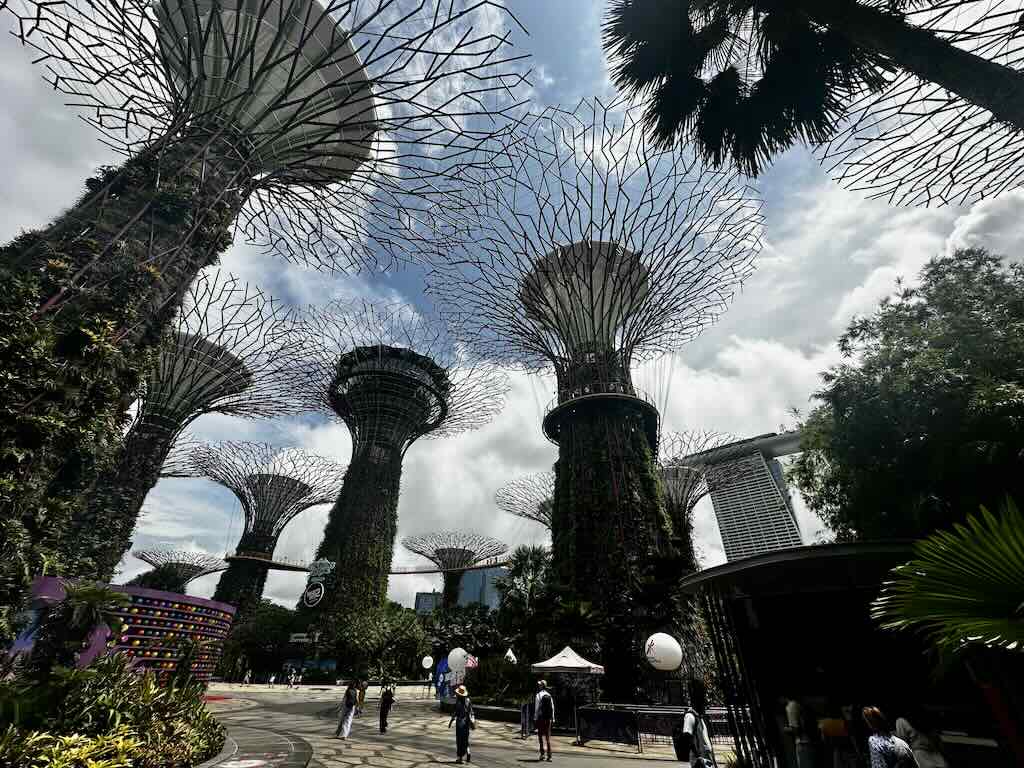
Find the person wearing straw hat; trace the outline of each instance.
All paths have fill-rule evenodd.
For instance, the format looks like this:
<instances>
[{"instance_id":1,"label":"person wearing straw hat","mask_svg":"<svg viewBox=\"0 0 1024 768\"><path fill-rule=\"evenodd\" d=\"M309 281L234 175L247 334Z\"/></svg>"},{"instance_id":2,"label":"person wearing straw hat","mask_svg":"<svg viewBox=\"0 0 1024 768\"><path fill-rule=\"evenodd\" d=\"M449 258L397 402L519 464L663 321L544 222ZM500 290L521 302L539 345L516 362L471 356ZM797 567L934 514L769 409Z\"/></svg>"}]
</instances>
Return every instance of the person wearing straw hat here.
<instances>
[{"instance_id":1,"label":"person wearing straw hat","mask_svg":"<svg viewBox=\"0 0 1024 768\"><path fill-rule=\"evenodd\" d=\"M452 715L449 722L449 729L455 722L456 730L457 765L463 763L464 757L466 763L471 763L471 755L469 749L469 739L470 731L475 728L475 717L473 713L472 705L465 685L460 685L455 689L456 700Z\"/></svg>"}]
</instances>

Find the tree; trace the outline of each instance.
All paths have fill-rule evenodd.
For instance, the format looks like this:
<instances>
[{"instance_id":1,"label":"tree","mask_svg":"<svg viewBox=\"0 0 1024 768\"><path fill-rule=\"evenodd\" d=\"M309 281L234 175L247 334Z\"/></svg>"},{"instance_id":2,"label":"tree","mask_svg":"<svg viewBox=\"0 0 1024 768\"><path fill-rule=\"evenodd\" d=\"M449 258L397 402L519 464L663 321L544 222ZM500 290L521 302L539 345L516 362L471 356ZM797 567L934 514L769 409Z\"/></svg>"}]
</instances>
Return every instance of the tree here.
<instances>
[{"instance_id":1,"label":"tree","mask_svg":"<svg viewBox=\"0 0 1024 768\"><path fill-rule=\"evenodd\" d=\"M164 564L141 574L126 582L125 586L135 586L181 594L186 594L187 583L179 569L175 568L173 564Z\"/></svg>"},{"instance_id":2,"label":"tree","mask_svg":"<svg viewBox=\"0 0 1024 768\"><path fill-rule=\"evenodd\" d=\"M671 144L678 137L692 143L703 157L717 166L728 163L755 177L779 153L800 141L818 143L831 139L856 96L884 89L896 73L907 73L934 84L991 113L994 121L1024 131L1024 74L967 50L928 28L908 23L903 13L922 3L910 0L691 0L684 4L659 0L614 0L604 27L604 40L616 84L632 96L650 94L645 122L658 141Z\"/></svg>"},{"instance_id":3,"label":"tree","mask_svg":"<svg viewBox=\"0 0 1024 768\"><path fill-rule=\"evenodd\" d=\"M472 604L467 606L457 606L448 610L439 609L425 619L424 626L428 637L435 651L446 653L459 646L478 657L496 651L504 651L506 639L499 630L493 613L486 605Z\"/></svg>"},{"instance_id":4,"label":"tree","mask_svg":"<svg viewBox=\"0 0 1024 768\"><path fill-rule=\"evenodd\" d=\"M389 600L382 606L368 606L348 617L332 615L323 620L328 643L333 643L340 665L339 671L361 679L388 679L418 677L422 672L420 661L427 647L427 639L418 616L413 610Z\"/></svg>"},{"instance_id":5,"label":"tree","mask_svg":"<svg viewBox=\"0 0 1024 768\"><path fill-rule=\"evenodd\" d=\"M998 519L983 506L979 516L969 515L965 524L956 524L952 530L939 531L916 543L912 560L894 571L893 579L884 584L881 593L872 606L872 614L886 629L919 631L941 652L958 652L977 645L1011 650L1024 650L1024 517L1012 500L1007 500Z\"/></svg>"},{"instance_id":6,"label":"tree","mask_svg":"<svg viewBox=\"0 0 1024 768\"><path fill-rule=\"evenodd\" d=\"M501 598L497 621L502 630L519 644L523 662L530 663L540 660L538 637L543 630L551 610L552 596L548 587L551 576L551 552L546 547L523 545L515 549L509 557L506 566L508 573L495 582Z\"/></svg>"},{"instance_id":7,"label":"tree","mask_svg":"<svg viewBox=\"0 0 1024 768\"><path fill-rule=\"evenodd\" d=\"M244 621L233 628L224 646L221 667L230 674L243 675L246 669L253 669L259 672L278 670L284 660L291 633L296 631L296 615L294 611L264 599Z\"/></svg>"},{"instance_id":8,"label":"tree","mask_svg":"<svg viewBox=\"0 0 1024 768\"><path fill-rule=\"evenodd\" d=\"M1005 264L982 249L966 249L931 260L920 273L920 285L912 289L898 283L896 296L883 300L872 316L854 319L838 343L846 362L822 374L825 387L814 396L820 401L802 425L802 452L788 474L809 505L835 532L838 540L919 537L959 521L982 505L997 507L1006 494L1024 499L1024 383L1024 264Z\"/></svg>"}]
</instances>

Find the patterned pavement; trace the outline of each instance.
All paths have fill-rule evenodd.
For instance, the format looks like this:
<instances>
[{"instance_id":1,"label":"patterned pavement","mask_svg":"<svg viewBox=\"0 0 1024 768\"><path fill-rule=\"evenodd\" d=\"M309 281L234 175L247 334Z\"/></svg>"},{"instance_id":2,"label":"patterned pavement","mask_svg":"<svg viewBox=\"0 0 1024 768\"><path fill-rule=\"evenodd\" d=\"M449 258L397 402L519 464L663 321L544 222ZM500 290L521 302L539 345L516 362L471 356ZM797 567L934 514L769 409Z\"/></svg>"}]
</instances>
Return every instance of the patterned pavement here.
<instances>
[{"instance_id":1,"label":"patterned pavement","mask_svg":"<svg viewBox=\"0 0 1024 768\"><path fill-rule=\"evenodd\" d=\"M447 728L448 716L438 712L434 701L426 698L425 692L402 688L389 718L389 732L379 734L377 701L371 688L363 715L356 718L348 741L333 738L341 689L312 687L268 689L263 685L233 686L215 684L211 686L209 708L227 727L239 745L239 752L217 764L217 768L302 768L293 762L303 755L302 745L308 745L311 751L310 768L344 768L361 764L375 768L417 768L455 763L454 731ZM538 763L536 738L521 740L517 724L478 721L471 738L472 764L500 768L522 768L523 763ZM572 764L573 768L629 768L628 764L677 763L668 745L648 746L642 756L625 745L597 744L575 747L570 736L553 736L554 763ZM279 749L274 755L254 749L247 752L246 738L260 731L271 741L286 738L294 745L286 757Z\"/></svg>"}]
</instances>

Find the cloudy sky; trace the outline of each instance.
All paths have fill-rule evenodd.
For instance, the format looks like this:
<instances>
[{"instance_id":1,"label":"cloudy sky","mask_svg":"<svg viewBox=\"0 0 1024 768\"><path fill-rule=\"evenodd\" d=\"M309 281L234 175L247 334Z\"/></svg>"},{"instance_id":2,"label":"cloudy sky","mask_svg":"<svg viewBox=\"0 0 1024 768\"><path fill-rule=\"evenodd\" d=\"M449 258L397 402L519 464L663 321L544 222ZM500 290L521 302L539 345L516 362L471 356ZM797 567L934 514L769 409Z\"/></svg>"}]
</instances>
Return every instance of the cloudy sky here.
<instances>
[{"instance_id":1,"label":"cloudy sky","mask_svg":"<svg viewBox=\"0 0 1024 768\"><path fill-rule=\"evenodd\" d=\"M910 279L929 258L959 244L983 245L1015 258L1024 239L1023 194L1014 193L967 208L897 209L836 187L805 149L796 149L783 156L758 183L765 201L766 243L757 271L720 322L670 360L638 375L641 385L667 396L664 429L712 429L745 436L774 431L791 422L790 408L807 409L821 371L838 360L834 341L854 314L870 311L901 276ZM399 511L399 536L442 528L464 528L495 536L513 545L547 539L540 527L497 511L492 499L496 489L516 476L549 469L556 452L539 431L543 406L553 397L550 381L514 373L506 408L493 423L478 431L443 440L421 440L406 454ZM0 153L0 238L9 239L23 229L40 226L74 201L86 176L97 165L115 160L85 125L43 83L27 52L7 36L0 40ZM589 0L521 0L511 6L531 35L518 34L518 46L533 55L535 102L569 105L589 95L613 96L599 44L600 3ZM163 479L149 496L134 540L137 547L197 548L220 554L235 547L241 527L241 511L230 491L203 480ZM338 296L395 294L422 303L418 274L333 278L282 264L238 243L222 258L223 267L288 302L315 305ZM302 447L347 462L351 445L345 427L314 416L283 422L249 422L210 414L197 421L193 431L205 439L252 439ZM276 554L306 560L319 541L328 507L317 507L302 514L285 530ZM697 533L706 566L725 560L709 502L698 507ZM305 582L301 575L273 573L268 581L267 596L291 607ZM389 595L410 606L416 591L439 587L438 576L394 576ZM803 536L809 542L822 535L821 525L797 500ZM194 582L192 593L212 595L217 575ZM122 565L125 578L147 566L129 556ZM420 559L397 547L395 564L412 565Z\"/></svg>"}]
</instances>

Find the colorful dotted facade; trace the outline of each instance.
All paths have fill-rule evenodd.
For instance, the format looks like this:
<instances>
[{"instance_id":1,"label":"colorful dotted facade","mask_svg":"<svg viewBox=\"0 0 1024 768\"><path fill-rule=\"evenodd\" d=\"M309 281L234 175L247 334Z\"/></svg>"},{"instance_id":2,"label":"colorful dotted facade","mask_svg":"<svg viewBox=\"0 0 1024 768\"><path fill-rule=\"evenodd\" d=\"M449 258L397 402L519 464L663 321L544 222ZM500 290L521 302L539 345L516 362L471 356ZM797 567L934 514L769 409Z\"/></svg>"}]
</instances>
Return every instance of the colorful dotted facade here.
<instances>
[{"instance_id":1,"label":"colorful dotted facade","mask_svg":"<svg viewBox=\"0 0 1024 768\"><path fill-rule=\"evenodd\" d=\"M199 642L199 649L192 666L193 674L202 681L208 681L212 675L222 652L223 643L230 629L236 608L226 603L139 587L116 587L130 597L130 605L116 612L123 624L119 632L108 641L108 646L134 658L139 666L153 670L163 675L172 673L182 655L185 641Z\"/></svg>"}]
</instances>

